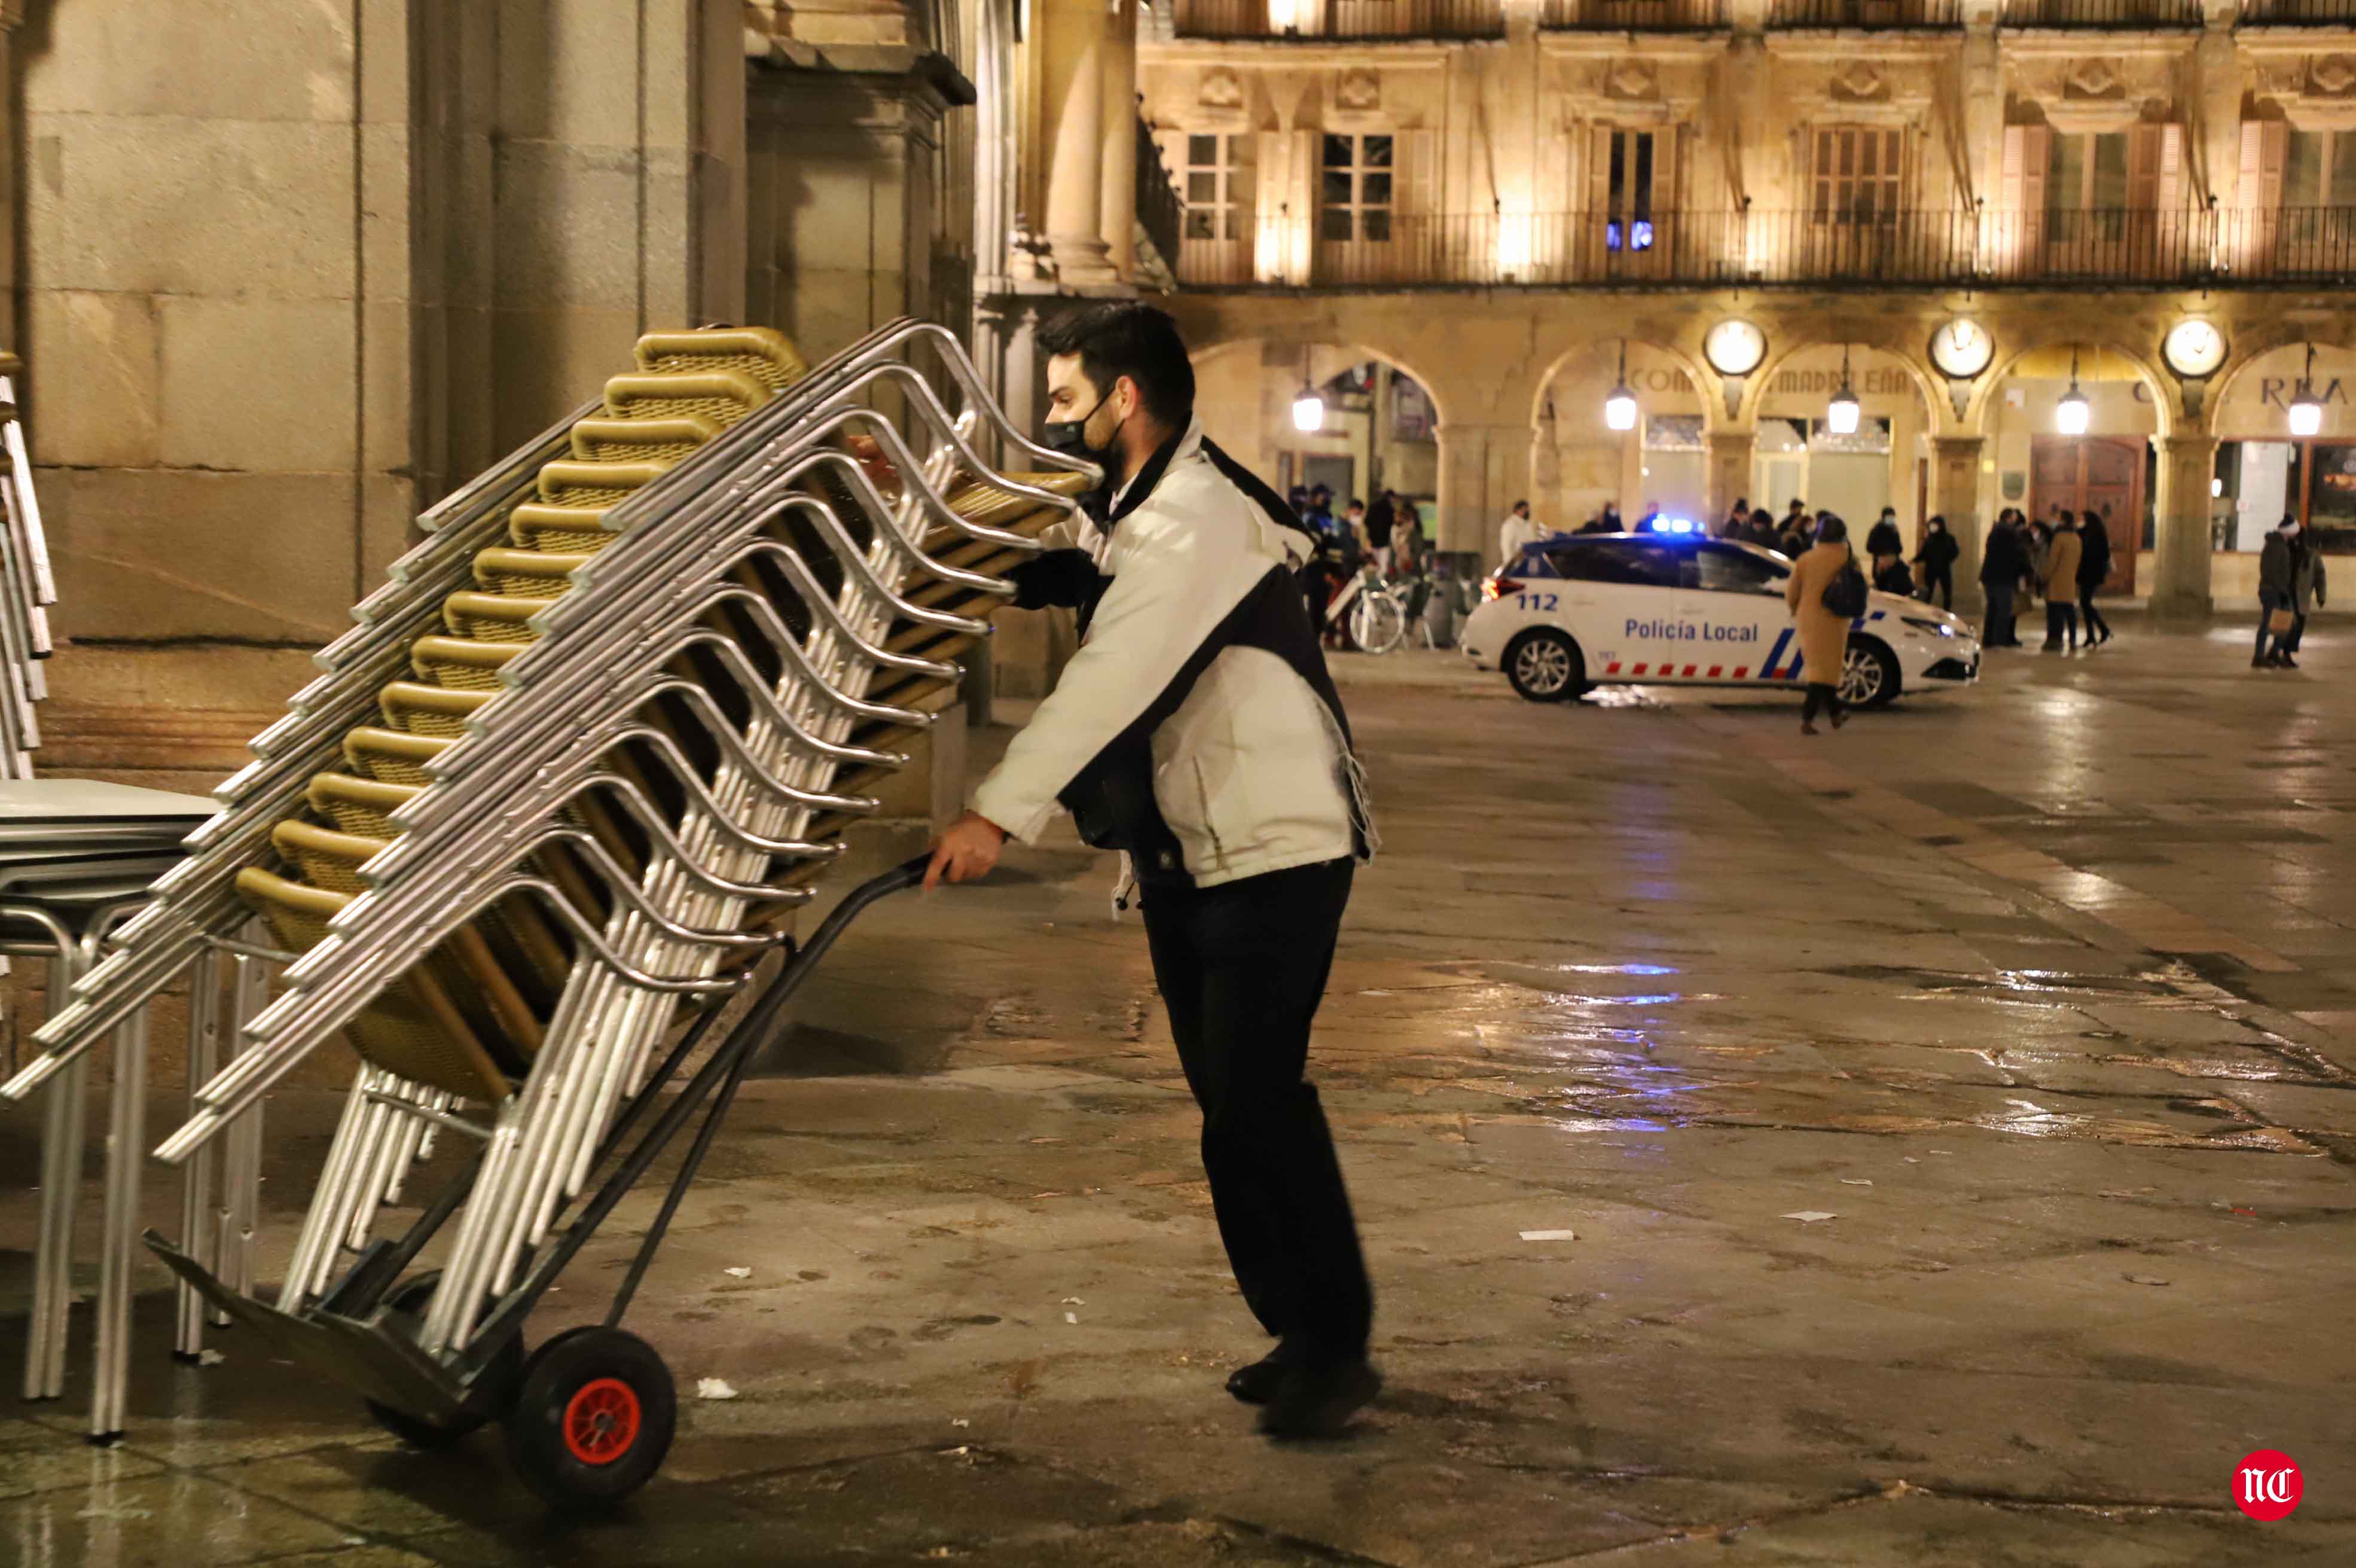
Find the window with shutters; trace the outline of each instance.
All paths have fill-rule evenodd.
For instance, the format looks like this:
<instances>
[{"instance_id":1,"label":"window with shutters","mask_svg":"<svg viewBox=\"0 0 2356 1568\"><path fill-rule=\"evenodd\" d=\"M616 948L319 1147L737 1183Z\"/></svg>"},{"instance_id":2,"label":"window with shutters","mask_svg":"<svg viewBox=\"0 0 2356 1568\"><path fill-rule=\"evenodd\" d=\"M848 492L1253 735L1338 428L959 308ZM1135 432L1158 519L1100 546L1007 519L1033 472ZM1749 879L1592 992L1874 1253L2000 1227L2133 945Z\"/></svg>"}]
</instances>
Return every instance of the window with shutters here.
<instances>
[{"instance_id":1,"label":"window with shutters","mask_svg":"<svg viewBox=\"0 0 2356 1568\"><path fill-rule=\"evenodd\" d=\"M1222 242L1244 239L1253 198L1251 157L1256 138L1249 134L1190 133L1183 137L1183 166L1176 172L1183 208L1183 237L1186 241Z\"/></svg>"},{"instance_id":2,"label":"window with shutters","mask_svg":"<svg viewBox=\"0 0 2356 1568\"><path fill-rule=\"evenodd\" d=\"M2261 150L2256 199L2265 203L2273 261L2283 268L2303 272L2344 270L2356 251L2356 132L2339 130L2306 131L2278 123L2263 127L2272 146ZM2251 180L2246 138L2244 179Z\"/></svg>"},{"instance_id":3,"label":"window with shutters","mask_svg":"<svg viewBox=\"0 0 2356 1568\"><path fill-rule=\"evenodd\" d=\"M1323 135L1320 179L1320 239L1330 242L1387 242L1391 239L1394 205L1394 137L1387 134Z\"/></svg>"},{"instance_id":4,"label":"window with shutters","mask_svg":"<svg viewBox=\"0 0 2356 1568\"><path fill-rule=\"evenodd\" d=\"M1893 221L1902 204L1904 179L1904 136L1901 130L1858 126L1822 126L1813 132L1810 219L1816 224L1867 224Z\"/></svg>"}]
</instances>

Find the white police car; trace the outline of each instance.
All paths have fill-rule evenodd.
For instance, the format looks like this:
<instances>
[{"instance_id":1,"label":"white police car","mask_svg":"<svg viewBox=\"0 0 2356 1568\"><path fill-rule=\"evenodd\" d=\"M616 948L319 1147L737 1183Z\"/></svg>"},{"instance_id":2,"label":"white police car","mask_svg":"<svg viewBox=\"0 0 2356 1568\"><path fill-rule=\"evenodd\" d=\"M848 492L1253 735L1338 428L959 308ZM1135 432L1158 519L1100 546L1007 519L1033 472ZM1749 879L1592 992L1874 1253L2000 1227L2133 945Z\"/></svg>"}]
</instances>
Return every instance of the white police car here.
<instances>
[{"instance_id":1,"label":"white police car","mask_svg":"<svg viewBox=\"0 0 2356 1568\"><path fill-rule=\"evenodd\" d=\"M1784 597L1792 564L1785 556L1761 547L1682 533L1558 535L1534 543L1483 583L1483 602L1465 622L1459 643L1476 668L1503 669L1518 694L1537 703L1570 699L1597 684L1676 684L1802 689L1802 658L1795 627ZM1881 706L1902 694L1966 686L1977 679L1981 653L1976 635L1965 620L1922 602L1876 591L1850 632L1841 693L1855 706Z\"/></svg>"}]
</instances>

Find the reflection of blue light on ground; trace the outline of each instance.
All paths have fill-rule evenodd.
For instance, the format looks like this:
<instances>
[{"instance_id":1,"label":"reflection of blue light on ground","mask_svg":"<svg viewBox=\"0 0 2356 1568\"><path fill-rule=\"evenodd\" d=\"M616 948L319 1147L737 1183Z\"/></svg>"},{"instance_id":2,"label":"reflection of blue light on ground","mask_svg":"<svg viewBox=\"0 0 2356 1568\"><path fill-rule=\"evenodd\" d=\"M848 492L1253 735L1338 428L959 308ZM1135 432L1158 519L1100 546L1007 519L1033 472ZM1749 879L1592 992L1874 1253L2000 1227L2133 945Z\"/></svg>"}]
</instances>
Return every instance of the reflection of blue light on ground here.
<instances>
[{"instance_id":1,"label":"reflection of blue light on ground","mask_svg":"<svg viewBox=\"0 0 2356 1568\"><path fill-rule=\"evenodd\" d=\"M1639 963L1620 964L1560 964L1549 966L1558 972L1609 974L1623 974L1638 976L1657 976L1673 974L1678 972L1674 967Z\"/></svg>"}]
</instances>

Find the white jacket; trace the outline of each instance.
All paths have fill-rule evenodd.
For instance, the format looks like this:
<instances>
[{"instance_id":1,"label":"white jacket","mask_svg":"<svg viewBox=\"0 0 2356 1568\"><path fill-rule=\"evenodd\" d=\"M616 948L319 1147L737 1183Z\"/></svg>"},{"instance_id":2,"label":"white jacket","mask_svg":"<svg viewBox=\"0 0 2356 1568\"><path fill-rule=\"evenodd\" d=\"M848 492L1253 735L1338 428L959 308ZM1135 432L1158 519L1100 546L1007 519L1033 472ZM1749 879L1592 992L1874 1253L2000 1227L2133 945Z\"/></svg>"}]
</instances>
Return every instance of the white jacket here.
<instances>
[{"instance_id":1,"label":"white jacket","mask_svg":"<svg viewBox=\"0 0 2356 1568\"><path fill-rule=\"evenodd\" d=\"M1542 537L1542 531L1534 520L1510 511L1501 521L1499 531L1500 565L1509 565L1519 554L1524 547Z\"/></svg>"},{"instance_id":2,"label":"white jacket","mask_svg":"<svg viewBox=\"0 0 2356 1568\"><path fill-rule=\"evenodd\" d=\"M1058 794L1170 686L1190 657L1276 564L1298 565L1309 552L1306 536L1277 524L1208 460L1198 424L1189 426L1151 496L1106 532L1087 526L1077 540L1109 580L1079 650L1001 763L973 792L971 808L1015 838L1033 842L1059 811ZM1155 804L1180 844L1185 871L1199 887L1353 854L1350 762L1334 720L1311 686L1280 656L1258 648L1229 647L1217 655L1151 740Z\"/></svg>"}]
</instances>

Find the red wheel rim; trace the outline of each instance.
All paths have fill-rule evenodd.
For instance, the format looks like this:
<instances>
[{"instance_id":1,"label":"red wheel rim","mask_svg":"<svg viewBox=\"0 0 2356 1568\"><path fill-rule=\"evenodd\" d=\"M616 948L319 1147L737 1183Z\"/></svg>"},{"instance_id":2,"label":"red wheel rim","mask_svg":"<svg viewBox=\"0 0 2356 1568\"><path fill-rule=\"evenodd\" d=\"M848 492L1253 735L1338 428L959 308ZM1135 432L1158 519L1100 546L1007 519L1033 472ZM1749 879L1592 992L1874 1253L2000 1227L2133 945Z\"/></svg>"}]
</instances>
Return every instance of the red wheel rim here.
<instances>
[{"instance_id":1,"label":"red wheel rim","mask_svg":"<svg viewBox=\"0 0 2356 1568\"><path fill-rule=\"evenodd\" d=\"M567 1450L574 1459L588 1466L604 1466L618 1460L631 1449L639 1432L642 1418L639 1398L631 1387L620 1380L609 1377L595 1380L581 1387L568 1402L563 1414L562 1432Z\"/></svg>"}]
</instances>

